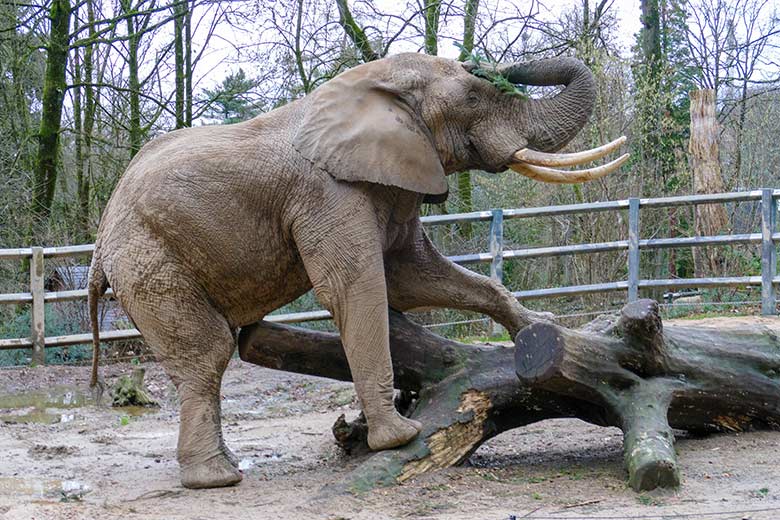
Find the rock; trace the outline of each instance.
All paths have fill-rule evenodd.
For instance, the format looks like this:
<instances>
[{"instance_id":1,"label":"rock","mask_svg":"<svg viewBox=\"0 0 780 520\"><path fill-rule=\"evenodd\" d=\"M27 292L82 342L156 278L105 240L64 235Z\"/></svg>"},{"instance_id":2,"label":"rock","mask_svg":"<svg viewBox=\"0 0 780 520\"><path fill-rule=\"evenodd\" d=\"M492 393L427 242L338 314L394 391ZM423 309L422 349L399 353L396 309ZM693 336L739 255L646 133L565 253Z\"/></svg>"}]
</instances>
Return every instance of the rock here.
<instances>
[{"instance_id":1,"label":"rock","mask_svg":"<svg viewBox=\"0 0 780 520\"><path fill-rule=\"evenodd\" d=\"M62 480L60 492L62 496L61 500L65 502L70 501L78 501L82 500L83 496L92 491L91 487L86 483L75 480Z\"/></svg>"},{"instance_id":2,"label":"rock","mask_svg":"<svg viewBox=\"0 0 780 520\"><path fill-rule=\"evenodd\" d=\"M40 444L36 444L28 449L28 453L32 458L39 459L51 459L71 456L79 452L78 447L61 445L49 446Z\"/></svg>"}]
</instances>

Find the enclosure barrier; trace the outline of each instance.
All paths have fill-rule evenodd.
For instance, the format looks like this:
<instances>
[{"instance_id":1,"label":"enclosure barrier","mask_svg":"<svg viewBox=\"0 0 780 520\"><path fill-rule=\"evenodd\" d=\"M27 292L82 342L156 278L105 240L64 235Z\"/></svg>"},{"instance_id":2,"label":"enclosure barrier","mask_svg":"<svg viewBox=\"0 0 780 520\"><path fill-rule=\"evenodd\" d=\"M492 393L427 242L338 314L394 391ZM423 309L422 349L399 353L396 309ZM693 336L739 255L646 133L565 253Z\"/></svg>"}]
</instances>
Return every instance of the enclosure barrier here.
<instances>
[{"instance_id":1,"label":"enclosure barrier","mask_svg":"<svg viewBox=\"0 0 780 520\"><path fill-rule=\"evenodd\" d=\"M624 200L555 206L484 211L422 217L422 222L429 226L461 223L490 221L489 252L450 256L450 260L459 264L490 263L490 277L503 282L503 260L628 250L627 280L585 285L558 287L512 292L520 300L568 296L626 290L628 302L638 299L639 289L654 288L761 286L761 311L763 315L775 315L777 299L775 286L780 284L777 268L777 245L780 241L780 234L777 230L777 216L780 188L738 192L657 198L632 198ZM45 337L44 303L87 299L87 289L50 292L44 291L44 259L92 255L94 244L63 247L36 247L0 250L0 260L30 259L30 292L0 294L0 304L32 304L31 337L0 340L0 349L32 348L32 364L45 364L45 347L66 346L91 342L91 333ZM655 208L744 201L760 201L761 233L675 238L639 239L640 209ZM628 237L624 240L600 243L507 250L503 247L503 222L507 219L601 212L628 209ZM640 279L640 251L664 248L728 245L730 244L761 244L761 276L673 279ZM329 319L330 315L326 310L299 313L268 315L265 320L278 323L296 323ZM142 337L137 329L100 331L101 341L127 340ZM105 296L113 295L109 288Z\"/></svg>"}]
</instances>

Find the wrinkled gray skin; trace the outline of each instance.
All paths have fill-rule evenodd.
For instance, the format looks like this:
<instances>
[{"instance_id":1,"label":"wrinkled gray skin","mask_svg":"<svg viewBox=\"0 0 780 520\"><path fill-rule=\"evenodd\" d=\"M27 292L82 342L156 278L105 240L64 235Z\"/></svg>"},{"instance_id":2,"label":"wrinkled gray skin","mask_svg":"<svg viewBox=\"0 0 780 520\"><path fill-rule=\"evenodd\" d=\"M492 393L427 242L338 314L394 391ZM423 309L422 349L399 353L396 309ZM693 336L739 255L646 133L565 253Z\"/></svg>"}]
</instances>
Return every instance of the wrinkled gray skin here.
<instances>
[{"instance_id":1,"label":"wrinkled gray skin","mask_svg":"<svg viewBox=\"0 0 780 520\"><path fill-rule=\"evenodd\" d=\"M558 59L511 67L505 72L513 82L541 85L569 85L553 99L533 101L506 95L453 60L407 53L363 65L340 75L306 97L241 124L192 128L171 132L148 143L129 166L108 203L98 233L90 274L91 307L109 284L179 390L181 406L178 454L183 486L196 488L232 485L242 480L233 456L223 442L220 421L220 380L234 350L236 328L255 322L313 288L320 303L331 312L340 331L361 404L369 424L369 445L377 451L405 444L416 436L422 425L395 412L392 401L393 377L388 342L388 305L402 311L418 307L445 307L483 312L502 324L513 335L530 322L551 317L524 309L501 284L451 263L435 250L418 220L423 197L446 194L446 174L465 169L504 170L514 152L525 147L554 152L573 137L589 117L594 95L593 78L578 60Z\"/></svg>"}]
</instances>

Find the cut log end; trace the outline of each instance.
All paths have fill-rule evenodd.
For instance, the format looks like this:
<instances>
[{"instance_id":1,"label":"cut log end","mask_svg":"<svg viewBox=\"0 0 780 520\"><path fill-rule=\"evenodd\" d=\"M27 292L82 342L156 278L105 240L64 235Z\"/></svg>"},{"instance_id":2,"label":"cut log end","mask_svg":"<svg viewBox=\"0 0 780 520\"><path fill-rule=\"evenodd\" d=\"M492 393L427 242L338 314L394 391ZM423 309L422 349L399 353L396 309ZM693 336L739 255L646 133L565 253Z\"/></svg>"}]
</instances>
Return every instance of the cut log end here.
<instances>
[{"instance_id":1,"label":"cut log end","mask_svg":"<svg viewBox=\"0 0 780 520\"><path fill-rule=\"evenodd\" d=\"M631 341L639 342L644 346L660 350L663 339L663 327L658 304L656 301L648 299L633 301L622 308L619 327L622 331L624 337Z\"/></svg>"},{"instance_id":2,"label":"cut log end","mask_svg":"<svg viewBox=\"0 0 780 520\"><path fill-rule=\"evenodd\" d=\"M565 352L564 340L559 333L559 328L552 324L546 323L536 323L520 331L515 340L515 364L518 377L523 384L532 385L546 381L556 376Z\"/></svg>"},{"instance_id":3,"label":"cut log end","mask_svg":"<svg viewBox=\"0 0 780 520\"><path fill-rule=\"evenodd\" d=\"M663 365L665 340L657 303L650 300L641 300L627 305L622 312L619 327L624 333L622 339L604 337L598 338L551 324L534 324L517 334L515 358L517 375L522 383L562 395L586 401L603 407L624 433L624 454L631 487L637 490L647 490L659 487L673 487L679 485L679 475L674 447L674 436L666 418L674 390L681 384L676 378L654 377L647 379L641 375L656 373Z\"/></svg>"},{"instance_id":4,"label":"cut log end","mask_svg":"<svg viewBox=\"0 0 780 520\"><path fill-rule=\"evenodd\" d=\"M675 438L667 419L668 411L672 398L672 389L675 383L655 379L648 381L644 381L623 394L620 413L623 422L625 463L629 476L629 486L638 491L650 490L659 487L678 487L680 479L674 443Z\"/></svg>"},{"instance_id":5,"label":"cut log end","mask_svg":"<svg viewBox=\"0 0 780 520\"><path fill-rule=\"evenodd\" d=\"M629 482L630 487L636 491L649 491L658 488L675 488L680 486L680 478L679 469L674 461L662 460L653 459L637 467L630 473Z\"/></svg>"}]
</instances>

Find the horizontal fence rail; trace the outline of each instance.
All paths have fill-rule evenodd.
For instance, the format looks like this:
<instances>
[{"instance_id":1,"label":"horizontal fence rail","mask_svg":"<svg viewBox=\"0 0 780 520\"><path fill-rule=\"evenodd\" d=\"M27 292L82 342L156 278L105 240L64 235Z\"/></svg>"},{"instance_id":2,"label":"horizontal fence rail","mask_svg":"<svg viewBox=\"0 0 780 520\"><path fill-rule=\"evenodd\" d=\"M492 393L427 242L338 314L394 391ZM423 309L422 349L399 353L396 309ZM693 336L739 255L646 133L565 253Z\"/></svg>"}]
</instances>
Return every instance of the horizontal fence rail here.
<instances>
[{"instance_id":1,"label":"horizontal fence rail","mask_svg":"<svg viewBox=\"0 0 780 520\"><path fill-rule=\"evenodd\" d=\"M628 251L628 279L594 284L536 289L513 292L514 296L522 300L572 296L606 292L627 291L628 302L637 299L639 289L676 289L694 287L737 287L760 286L762 315L775 315L780 277L777 272L777 245L780 241L780 234L777 230L777 214L780 189L763 189L739 192L656 198L633 198L624 200L529 208L501 209L455 214L425 216L420 219L426 226L432 226L470 222L490 222L488 252L448 256L450 260L459 264L490 263L490 277L503 282L503 261L615 251ZM30 292L0 294L0 304L32 304L31 336L27 338L0 339L0 350L25 348L33 350L32 363L44 364L44 348L90 343L92 333L45 337L44 304L87 299L87 290L44 291L44 258L90 256L94 250L94 243L73 246L0 249L0 260L30 259ZM644 208L659 208L749 201L760 201L761 233L669 238L643 239L639 237L640 210ZM675 279L640 279L640 251L669 248L730 245L733 244L759 244L761 248L761 276ZM519 218L530 218L612 211L627 210L629 235L625 240L599 243L506 250L503 241L504 220ZM331 319L329 311L319 310L306 312L268 315L265 320L277 323L298 323ZM100 331L101 342L142 338L137 329ZM109 288L104 297L110 297L114 294Z\"/></svg>"}]
</instances>

